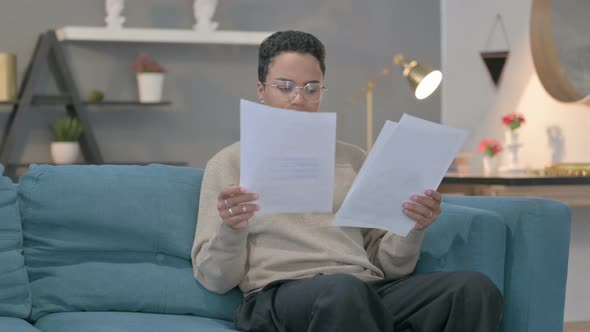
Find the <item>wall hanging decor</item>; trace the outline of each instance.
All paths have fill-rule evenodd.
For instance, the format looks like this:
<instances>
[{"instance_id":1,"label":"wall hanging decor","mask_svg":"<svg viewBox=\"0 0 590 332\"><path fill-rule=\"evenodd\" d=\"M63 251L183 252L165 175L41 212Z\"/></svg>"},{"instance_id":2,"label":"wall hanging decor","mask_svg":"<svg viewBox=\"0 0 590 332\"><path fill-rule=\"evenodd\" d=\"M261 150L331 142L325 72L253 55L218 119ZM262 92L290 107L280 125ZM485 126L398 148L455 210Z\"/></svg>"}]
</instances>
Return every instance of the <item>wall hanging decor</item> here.
<instances>
[{"instance_id":1,"label":"wall hanging decor","mask_svg":"<svg viewBox=\"0 0 590 332\"><path fill-rule=\"evenodd\" d=\"M501 15L497 14L487 39L484 50L479 53L486 67L495 86L498 86L505 66L510 53L510 47L508 39L508 35ZM503 41L500 46L492 47L491 44L494 40L498 41L499 40Z\"/></svg>"}]
</instances>

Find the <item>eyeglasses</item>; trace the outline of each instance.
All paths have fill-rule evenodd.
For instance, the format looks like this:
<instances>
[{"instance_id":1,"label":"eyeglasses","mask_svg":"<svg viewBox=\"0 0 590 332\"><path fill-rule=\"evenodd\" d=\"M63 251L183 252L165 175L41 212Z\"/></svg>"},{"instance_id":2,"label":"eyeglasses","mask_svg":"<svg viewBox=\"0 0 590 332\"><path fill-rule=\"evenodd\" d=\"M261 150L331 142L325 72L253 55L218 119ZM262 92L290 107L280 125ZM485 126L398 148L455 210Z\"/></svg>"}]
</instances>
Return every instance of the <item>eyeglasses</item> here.
<instances>
[{"instance_id":1,"label":"eyeglasses","mask_svg":"<svg viewBox=\"0 0 590 332\"><path fill-rule=\"evenodd\" d=\"M275 83L262 83L262 84L271 86L277 89L281 93L283 97L288 99L290 101L296 97L298 90L300 90L303 97L309 102L316 103L320 101L323 95L324 91L328 91L326 87L322 86L322 84L317 82L308 83L302 87L298 86L295 86L295 83L291 81L279 81Z\"/></svg>"}]
</instances>

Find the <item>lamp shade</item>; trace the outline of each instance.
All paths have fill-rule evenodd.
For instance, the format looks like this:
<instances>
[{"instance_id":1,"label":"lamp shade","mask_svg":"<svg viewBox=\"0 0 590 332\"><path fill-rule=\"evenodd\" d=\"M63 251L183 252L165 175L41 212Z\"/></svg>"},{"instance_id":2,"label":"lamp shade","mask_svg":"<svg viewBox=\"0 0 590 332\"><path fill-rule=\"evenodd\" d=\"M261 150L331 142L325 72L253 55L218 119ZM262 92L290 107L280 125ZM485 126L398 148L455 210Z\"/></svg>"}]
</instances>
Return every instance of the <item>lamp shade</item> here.
<instances>
[{"instance_id":1,"label":"lamp shade","mask_svg":"<svg viewBox=\"0 0 590 332\"><path fill-rule=\"evenodd\" d=\"M429 97L438 87L442 81L442 73L438 70L433 70L426 66L420 64L415 61L407 62L403 54L400 53L395 55L390 65L384 69L370 81L366 82L365 87L352 99L356 99L364 94L366 95L366 122L367 128L366 133L367 151L371 150L374 138L373 133L373 89L378 82L391 73L394 68L399 65L403 66L403 74L407 79L411 88L414 93L416 98L420 100Z\"/></svg>"},{"instance_id":2,"label":"lamp shade","mask_svg":"<svg viewBox=\"0 0 590 332\"><path fill-rule=\"evenodd\" d=\"M424 99L431 95L438 87L442 80L442 73L437 70L433 70L426 66L419 64L415 61L404 64L404 69L403 74L407 79L411 88L414 92L416 98L420 100Z\"/></svg>"}]
</instances>

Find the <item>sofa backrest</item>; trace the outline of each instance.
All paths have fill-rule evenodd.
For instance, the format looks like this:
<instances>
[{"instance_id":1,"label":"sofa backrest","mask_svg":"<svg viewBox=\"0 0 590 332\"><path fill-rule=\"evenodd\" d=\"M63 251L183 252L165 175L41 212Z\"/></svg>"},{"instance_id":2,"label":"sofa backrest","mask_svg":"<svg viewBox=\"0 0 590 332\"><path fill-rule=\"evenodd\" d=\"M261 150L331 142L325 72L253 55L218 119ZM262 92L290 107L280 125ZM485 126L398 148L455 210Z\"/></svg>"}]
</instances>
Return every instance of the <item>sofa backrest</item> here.
<instances>
[{"instance_id":1,"label":"sofa backrest","mask_svg":"<svg viewBox=\"0 0 590 332\"><path fill-rule=\"evenodd\" d=\"M31 282L32 302L32 319L36 320L49 313L72 311L123 311L174 314L187 314L232 320L234 310L243 295L236 290L222 296L207 291L193 277L190 255L197 218L202 171L193 168L158 165L140 166L60 166L34 165L19 180L19 201L24 233L24 252Z\"/></svg>"},{"instance_id":2,"label":"sofa backrest","mask_svg":"<svg viewBox=\"0 0 590 332\"><path fill-rule=\"evenodd\" d=\"M4 168L0 164L0 316L24 318L28 317L31 311L31 297L28 278L24 263L23 248L23 237L17 199L17 191L15 186L9 178L2 176Z\"/></svg>"}]
</instances>

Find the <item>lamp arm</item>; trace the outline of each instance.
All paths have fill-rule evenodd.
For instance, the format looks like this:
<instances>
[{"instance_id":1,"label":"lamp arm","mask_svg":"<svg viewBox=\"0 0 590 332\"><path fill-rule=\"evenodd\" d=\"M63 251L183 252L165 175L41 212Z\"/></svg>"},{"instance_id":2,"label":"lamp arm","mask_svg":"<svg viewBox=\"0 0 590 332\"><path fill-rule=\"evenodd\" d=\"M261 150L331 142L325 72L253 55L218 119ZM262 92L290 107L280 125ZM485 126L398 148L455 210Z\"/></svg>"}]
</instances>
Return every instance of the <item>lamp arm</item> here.
<instances>
[{"instance_id":1,"label":"lamp arm","mask_svg":"<svg viewBox=\"0 0 590 332\"><path fill-rule=\"evenodd\" d=\"M373 90L376 84L389 74L396 66L401 65L403 66L403 74L408 80L417 94L418 86L423 78L430 72L429 68L419 65L415 60L410 62L406 61L405 57L401 53L394 56L391 64L386 67L371 80L367 82L363 88L353 96L353 101L356 102L361 96L365 95L366 99L366 135L367 133L366 142L367 153L369 152L373 144ZM420 97L416 94L416 98L422 99L428 96L431 92L427 93L429 94ZM440 77L434 88L435 90L440 82Z\"/></svg>"},{"instance_id":2,"label":"lamp arm","mask_svg":"<svg viewBox=\"0 0 590 332\"><path fill-rule=\"evenodd\" d=\"M405 59L404 54L399 53L394 56L391 64L380 71L374 78L367 82L363 88L353 96L353 100L355 101L365 94L366 94L369 89L371 89L385 77L389 75L394 68L399 65L406 67L408 63Z\"/></svg>"},{"instance_id":3,"label":"lamp arm","mask_svg":"<svg viewBox=\"0 0 590 332\"><path fill-rule=\"evenodd\" d=\"M362 90L358 91L353 97L354 101L358 100L361 96L365 95L366 99L366 104L365 108L366 112L366 147L367 153L371 150L373 143L373 112L373 90L376 84L382 80L385 77L390 74L393 69L398 65L405 65L405 57L401 54L396 54L393 59L391 64L387 67L386 67L378 74L372 79L366 83Z\"/></svg>"},{"instance_id":4,"label":"lamp arm","mask_svg":"<svg viewBox=\"0 0 590 332\"><path fill-rule=\"evenodd\" d=\"M373 88L374 86L372 82L369 82L367 85L365 95L366 93L366 150L367 154L371 149L373 144L373 122L374 124L373 117Z\"/></svg>"}]
</instances>

